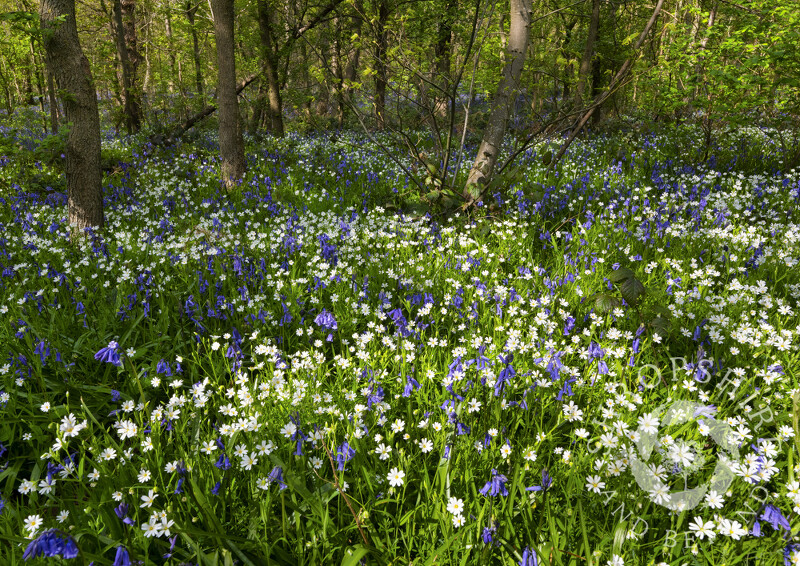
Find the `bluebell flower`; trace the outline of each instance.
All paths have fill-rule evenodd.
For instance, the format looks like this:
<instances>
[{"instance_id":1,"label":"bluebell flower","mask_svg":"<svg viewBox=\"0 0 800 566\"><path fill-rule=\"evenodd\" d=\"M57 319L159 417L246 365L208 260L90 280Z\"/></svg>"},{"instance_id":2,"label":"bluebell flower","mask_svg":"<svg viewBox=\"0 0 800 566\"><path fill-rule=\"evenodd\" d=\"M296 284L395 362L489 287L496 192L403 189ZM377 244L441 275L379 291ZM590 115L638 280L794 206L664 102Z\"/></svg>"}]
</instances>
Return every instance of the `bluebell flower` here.
<instances>
[{"instance_id":1,"label":"bluebell flower","mask_svg":"<svg viewBox=\"0 0 800 566\"><path fill-rule=\"evenodd\" d=\"M116 402L120 400L121 394L119 391L111 389L111 394L112 402Z\"/></svg>"},{"instance_id":2,"label":"bluebell flower","mask_svg":"<svg viewBox=\"0 0 800 566\"><path fill-rule=\"evenodd\" d=\"M757 519L756 519L752 528L750 532L751 535L757 537L761 537L762 535L760 523L761 522Z\"/></svg>"},{"instance_id":3,"label":"bluebell flower","mask_svg":"<svg viewBox=\"0 0 800 566\"><path fill-rule=\"evenodd\" d=\"M603 349L595 342L591 340L588 350L589 358L590 360L595 359L600 359L604 357L605 353Z\"/></svg>"},{"instance_id":4,"label":"bluebell flower","mask_svg":"<svg viewBox=\"0 0 800 566\"><path fill-rule=\"evenodd\" d=\"M784 561L784 566L793 566L792 558L792 554L796 552L800 552L800 543L788 543L783 551Z\"/></svg>"},{"instance_id":5,"label":"bluebell flower","mask_svg":"<svg viewBox=\"0 0 800 566\"><path fill-rule=\"evenodd\" d=\"M486 349L486 345L481 345L478 349L478 354L476 358L469 360L467 360L466 364L467 368L473 364L477 364L477 369L480 371L487 369L491 364L489 358L484 355Z\"/></svg>"},{"instance_id":6,"label":"bluebell flower","mask_svg":"<svg viewBox=\"0 0 800 566\"><path fill-rule=\"evenodd\" d=\"M485 544L491 544L494 540L493 538L496 533L496 527L494 524L490 524L490 526L485 527L482 532L482 539Z\"/></svg>"},{"instance_id":7,"label":"bluebell flower","mask_svg":"<svg viewBox=\"0 0 800 566\"><path fill-rule=\"evenodd\" d=\"M536 551L529 547L526 547L523 552L521 561L519 562L519 566L538 566L538 557Z\"/></svg>"},{"instance_id":8,"label":"bluebell flower","mask_svg":"<svg viewBox=\"0 0 800 566\"><path fill-rule=\"evenodd\" d=\"M479 492L484 496L488 495L493 497L499 495L508 496L508 491L505 485L508 480L506 476L499 474L496 469L491 470L492 477Z\"/></svg>"},{"instance_id":9,"label":"bluebell flower","mask_svg":"<svg viewBox=\"0 0 800 566\"><path fill-rule=\"evenodd\" d=\"M163 359L162 359L157 363L156 374L164 374L168 377L172 377L171 369L168 363Z\"/></svg>"},{"instance_id":10,"label":"bluebell flower","mask_svg":"<svg viewBox=\"0 0 800 566\"><path fill-rule=\"evenodd\" d=\"M416 389L419 389L421 386L419 382L411 376L407 376L406 385L403 392L403 397L410 397L411 393Z\"/></svg>"},{"instance_id":11,"label":"bluebell flower","mask_svg":"<svg viewBox=\"0 0 800 566\"><path fill-rule=\"evenodd\" d=\"M219 469L223 470L227 470L231 468L231 464L229 459L224 453L220 455L218 461L214 465Z\"/></svg>"},{"instance_id":12,"label":"bluebell flower","mask_svg":"<svg viewBox=\"0 0 800 566\"><path fill-rule=\"evenodd\" d=\"M323 308L322 312L316 317L314 321L318 326L324 330L337 330L338 326L337 322L332 313L328 312Z\"/></svg>"},{"instance_id":13,"label":"bluebell flower","mask_svg":"<svg viewBox=\"0 0 800 566\"><path fill-rule=\"evenodd\" d=\"M568 337L570 333L575 327L575 318L569 316L565 319L565 323L563 329L563 335Z\"/></svg>"},{"instance_id":14,"label":"bluebell flower","mask_svg":"<svg viewBox=\"0 0 800 566\"><path fill-rule=\"evenodd\" d=\"M505 388L505 384L511 380L517 373L511 364L513 361L513 353L509 353L505 358L502 355L498 356L500 360L505 366L503 370L501 370L495 385L495 397L500 396Z\"/></svg>"},{"instance_id":15,"label":"bluebell flower","mask_svg":"<svg viewBox=\"0 0 800 566\"><path fill-rule=\"evenodd\" d=\"M562 354L561 352L557 352L557 353L553 355L547 365L546 370L550 375L552 381L554 382L560 379L560 369L564 366L560 359Z\"/></svg>"},{"instance_id":16,"label":"bluebell flower","mask_svg":"<svg viewBox=\"0 0 800 566\"><path fill-rule=\"evenodd\" d=\"M167 560L172 557L178 534L173 536L169 538L170 548L168 552L163 555L163 560Z\"/></svg>"},{"instance_id":17,"label":"bluebell flower","mask_svg":"<svg viewBox=\"0 0 800 566\"><path fill-rule=\"evenodd\" d=\"M134 521L127 516L128 510L129 512L130 506L126 503L120 503L120 505L114 509L115 514L126 524L130 525L134 525Z\"/></svg>"},{"instance_id":18,"label":"bluebell flower","mask_svg":"<svg viewBox=\"0 0 800 566\"><path fill-rule=\"evenodd\" d=\"M218 495L219 491L221 487L221 482L219 481L217 481L213 487L212 486L211 493L214 495Z\"/></svg>"},{"instance_id":19,"label":"bluebell flower","mask_svg":"<svg viewBox=\"0 0 800 566\"><path fill-rule=\"evenodd\" d=\"M547 470L543 469L541 473L542 479L541 485L528 487L525 491L540 491L545 492L551 487L552 483L552 479Z\"/></svg>"},{"instance_id":20,"label":"bluebell flower","mask_svg":"<svg viewBox=\"0 0 800 566\"><path fill-rule=\"evenodd\" d=\"M278 482L281 490L286 489L287 486L283 479L283 475L282 468L276 465L269 474L267 479L269 483Z\"/></svg>"},{"instance_id":21,"label":"bluebell flower","mask_svg":"<svg viewBox=\"0 0 800 566\"><path fill-rule=\"evenodd\" d=\"M117 341L111 341L107 347L101 349L95 354L94 359L100 361L113 364L118 367L122 365L119 354L117 351L118 345Z\"/></svg>"},{"instance_id":22,"label":"bluebell flower","mask_svg":"<svg viewBox=\"0 0 800 566\"><path fill-rule=\"evenodd\" d=\"M760 519L769 523L773 529L777 531L782 529L788 532L791 532L791 527L787 518L782 514L780 509L774 505L768 503L764 508L764 509L760 517Z\"/></svg>"},{"instance_id":23,"label":"bluebell flower","mask_svg":"<svg viewBox=\"0 0 800 566\"><path fill-rule=\"evenodd\" d=\"M24 560L41 556L50 557L62 557L66 559L71 559L77 557L78 553L78 548L74 539L65 533L56 529L51 529L45 531L30 543L25 550L23 556Z\"/></svg>"},{"instance_id":24,"label":"bluebell flower","mask_svg":"<svg viewBox=\"0 0 800 566\"><path fill-rule=\"evenodd\" d=\"M562 387L559 391L556 397L558 401L561 401L564 395L571 396L575 395L570 384L575 382L577 378L571 377L566 378Z\"/></svg>"},{"instance_id":25,"label":"bluebell flower","mask_svg":"<svg viewBox=\"0 0 800 566\"><path fill-rule=\"evenodd\" d=\"M118 546L116 552L115 558L112 566L131 566L131 562L128 550L123 546Z\"/></svg>"},{"instance_id":26,"label":"bluebell flower","mask_svg":"<svg viewBox=\"0 0 800 566\"><path fill-rule=\"evenodd\" d=\"M355 455L356 451L345 441L337 448L336 453L336 461L338 465L337 468L340 471L344 471L346 462L350 461Z\"/></svg>"}]
</instances>

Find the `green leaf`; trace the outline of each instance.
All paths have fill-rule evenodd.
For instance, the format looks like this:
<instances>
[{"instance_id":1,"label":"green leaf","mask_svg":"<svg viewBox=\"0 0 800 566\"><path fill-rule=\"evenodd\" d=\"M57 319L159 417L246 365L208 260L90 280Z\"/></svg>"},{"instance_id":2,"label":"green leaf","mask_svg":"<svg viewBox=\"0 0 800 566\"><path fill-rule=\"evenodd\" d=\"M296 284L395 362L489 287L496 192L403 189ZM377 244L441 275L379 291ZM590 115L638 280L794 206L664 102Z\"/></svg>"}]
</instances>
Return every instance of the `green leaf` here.
<instances>
[{"instance_id":1,"label":"green leaf","mask_svg":"<svg viewBox=\"0 0 800 566\"><path fill-rule=\"evenodd\" d=\"M627 536L627 521L623 521L618 524L615 530L613 544L612 549L613 554L622 555L622 548Z\"/></svg>"},{"instance_id":2,"label":"green leaf","mask_svg":"<svg viewBox=\"0 0 800 566\"><path fill-rule=\"evenodd\" d=\"M639 280L634 277L624 279L620 285L620 291L624 299L630 304L635 306L639 301L640 297L646 293L646 290L644 286Z\"/></svg>"},{"instance_id":3,"label":"green leaf","mask_svg":"<svg viewBox=\"0 0 800 566\"><path fill-rule=\"evenodd\" d=\"M424 198L428 201L430 202L434 202L439 199L441 196L440 190L439 192L437 189L426 194Z\"/></svg>"},{"instance_id":4,"label":"green leaf","mask_svg":"<svg viewBox=\"0 0 800 566\"><path fill-rule=\"evenodd\" d=\"M347 549L345 552L345 556L342 562L342 566L356 566L363 557L369 553L369 549L361 545L357 545L350 550L352 551L349 555Z\"/></svg>"},{"instance_id":5,"label":"green leaf","mask_svg":"<svg viewBox=\"0 0 800 566\"><path fill-rule=\"evenodd\" d=\"M663 318L668 319L672 317L672 312L667 308L661 305L656 305L652 307L652 311L659 317Z\"/></svg>"},{"instance_id":6,"label":"green leaf","mask_svg":"<svg viewBox=\"0 0 800 566\"><path fill-rule=\"evenodd\" d=\"M615 297L605 294L598 294L595 300L595 307L597 311L603 314L610 312L615 308L621 306L621 302Z\"/></svg>"},{"instance_id":7,"label":"green leaf","mask_svg":"<svg viewBox=\"0 0 800 566\"><path fill-rule=\"evenodd\" d=\"M617 284L627 279L635 277L634 273L629 269L625 267L621 267L613 271L608 275L608 279L613 283Z\"/></svg>"},{"instance_id":8,"label":"green leaf","mask_svg":"<svg viewBox=\"0 0 800 566\"><path fill-rule=\"evenodd\" d=\"M659 316L652 320L649 324L652 330L656 333L662 336L666 337L669 333L670 325L667 319Z\"/></svg>"}]
</instances>

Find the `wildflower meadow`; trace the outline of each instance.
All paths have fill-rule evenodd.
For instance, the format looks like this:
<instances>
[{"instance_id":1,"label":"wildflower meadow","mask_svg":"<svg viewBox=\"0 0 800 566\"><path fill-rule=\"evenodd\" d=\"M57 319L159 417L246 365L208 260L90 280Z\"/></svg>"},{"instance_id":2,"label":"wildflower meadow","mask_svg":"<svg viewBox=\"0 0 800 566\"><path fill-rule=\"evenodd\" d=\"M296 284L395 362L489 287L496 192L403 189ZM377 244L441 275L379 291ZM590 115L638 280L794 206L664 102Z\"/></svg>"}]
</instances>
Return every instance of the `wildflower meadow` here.
<instances>
[{"instance_id":1,"label":"wildflower meadow","mask_svg":"<svg viewBox=\"0 0 800 566\"><path fill-rule=\"evenodd\" d=\"M247 173L235 191L220 187L215 133L204 132L180 144L157 148L143 136L106 136L102 146L118 163L104 178L105 231L71 244L66 216L66 194L40 165L39 185L19 182L19 165L11 153L0 161L0 564L217 565L309 564L643 566L800 564L798 301L800 297L800 170L787 167L774 130L747 125L722 133L703 157L703 130L689 123L644 131L590 134L574 142L554 169L543 164L544 154L560 146L557 137L535 143L519 157L519 174L468 214L433 215L413 199L402 152L392 161L361 133L311 134L247 139ZM34 130L17 129L19 143L39 144Z\"/></svg>"}]
</instances>

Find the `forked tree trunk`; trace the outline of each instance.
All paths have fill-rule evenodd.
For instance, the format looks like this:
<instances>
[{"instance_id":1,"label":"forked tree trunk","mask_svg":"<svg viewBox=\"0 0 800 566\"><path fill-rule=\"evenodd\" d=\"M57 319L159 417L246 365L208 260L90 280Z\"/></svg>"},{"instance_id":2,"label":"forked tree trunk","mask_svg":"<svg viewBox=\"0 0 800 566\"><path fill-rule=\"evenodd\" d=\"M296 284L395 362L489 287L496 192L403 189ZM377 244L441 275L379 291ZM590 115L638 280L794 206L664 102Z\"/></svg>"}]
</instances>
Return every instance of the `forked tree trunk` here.
<instances>
[{"instance_id":1,"label":"forked tree trunk","mask_svg":"<svg viewBox=\"0 0 800 566\"><path fill-rule=\"evenodd\" d=\"M533 0L510 0L510 27L507 43L507 60L502 72L502 76L492 103L488 122L474 163L471 169L464 191L464 197L469 204L473 202L481 195L484 185L490 181L496 164L507 126L510 105L518 88L528 49L530 21Z\"/></svg>"},{"instance_id":2,"label":"forked tree trunk","mask_svg":"<svg viewBox=\"0 0 800 566\"><path fill-rule=\"evenodd\" d=\"M244 143L239 118L236 78L234 43L234 0L212 0L213 16L215 31L218 62L218 84L217 93L219 112L219 137L222 179L227 189L232 189L243 176L245 170Z\"/></svg>"},{"instance_id":3,"label":"forked tree trunk","mask_svg":"<svg viewBox=\"0 0 800 566\"><path fill-rule=\"evenodd\" d=\"M76 25L74 0L41 0L40 9L43 45L45 49L48 68L55 78L62 95L66 121L72 124L66 142L66 170L68 201L68 218L71 228L71 237L75 237L88 227L102 228L104 224L102 188L100 125L96 94L89 63L80 46Z\"/></svg>"}]
</instances>

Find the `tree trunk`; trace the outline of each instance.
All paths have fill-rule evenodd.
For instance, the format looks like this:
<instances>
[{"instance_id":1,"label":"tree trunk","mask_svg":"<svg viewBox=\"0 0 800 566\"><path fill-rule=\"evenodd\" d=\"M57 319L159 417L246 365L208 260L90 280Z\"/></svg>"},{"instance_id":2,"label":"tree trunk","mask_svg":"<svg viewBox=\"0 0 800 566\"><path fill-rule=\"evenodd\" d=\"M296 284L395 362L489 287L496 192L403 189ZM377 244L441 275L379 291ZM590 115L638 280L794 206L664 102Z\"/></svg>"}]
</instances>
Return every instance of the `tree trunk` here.
<instances>
[{"instance_id":1,"label":"tree trunk","mask_svg":"<svg viewBox=\"0 0 800 566\"><path fill-rule=\"evenodd\" d=\"M387 0L379 0L378 11L378 16L375 27L376 38L375 55L375 78L374 111L378 129L383 129L385 126L385 114L386 90L388 82L387 75L387 63L386 59L388 48L388 32L387 25L389 17L389 9Z\"/></svg>"},{"instance_id":2,"label":"tree trunk","mask_svg":"<svg viewBox=\"0 0 800 566\"><path fill-rule=\"evenodd\" d=\"M45 68L47 79L47 87L50 113L51 127L51 132L55 134L58 132L59 126L59 111L58 102L56 96L53 74L49 69Z\"/></svg>"},{"instance_id":3,"label":"tree trunk","mask_svg":"<svg viewBox=\"0 0 800 566\"><path fill-rule=\"evenodd\" d=\"M170 63L171 79L169 83L170 93L174 93L175 89L175 77L177 76L177 85L178 90L182 95L183 91L182 80L182 70L180 60L176 60L170 12L170 8L167 7L165 22L165 30L168 42Z\"/></svg>"},{"instance_id":4,"label":"tree trunk","mask_svg":"<svg viewBox=\"0 0 800 566\"><path fill-rule=\"evenodd\" d=\"M195 25L195 18L199 5L192 2L192 0L188 0L185 6L185 11L187 18L192 39L193 49L193 57L195 69L195 73L196 89L201 98L204 96L202 69L202 63L200 53L197 31Z\"/></svg>"},{"instance_id":5,"label":"tree trunk","mask_svg":"<svg viewBox=\"0 0 800 566\"><path fill-rule=\"evenodd\" d=\"M458 4L457 0L448 0L445 7L445 12L438 24L436 42L434 48L434 76L432 82L442 90L434 94L434 115L440 118L446 118L449 107L447 94L451 84L451 42L453 27L455 21Z\"/></svg>"},{"instance_id":6,"label":"tree trunk","mask_svg":"<svg viewBox=\"0 0 800 566\"><path fill-rule=\"evenodd\" d=\"M265 116L267 95L266 79L262 78L259 82L259 86L257 95L253 105L253 112L248 127L248 131L252 134L258 131Z\"/></svg>"},{"instance_id":7,"label":"tree trunk","mask_svg":"<svg viewBox=\"0 0 800 566\"><path fill-rule=\"evenodd\" d=\"M510 0L510 28L507 44L507 56L495 97L492 101L488 122L474 163L471 169L464 191L464 197L468 203L474 202L480 195L484 185L490 182L507 126L510 105L518 88L528 49L530 19L532 8L532 0Z\"/></svg>"},{"instance_id":8,"label":"tree trunk","mask_svg":"<svg viewBox=\"0 0 800 566\"><path fill-rule=\"evenodd\" d=\"M585 48L581 61L579 69L579 79L576 86L575 99L575 106L579 108L583 107L584 103L584 95L588 79L592 72L592 66L594 51L594 47L597 37L600 19L600 10L601 0L593 0L592 11Z\"/></svg>"},{"instance_id":9,"label":"tree trunk","mask_svg":"<svg viewBox=\"0 0 800 566\"><path fill-rule=\"evenodd\" d=\"M282 116L282 103L279 72L279 62L278 51L272 28L272 21L270 17L270 8L265 0L257 0L259 31L261 43L261 55L265 70L267 82L268 112L270 124L270 132L275 136L280 138L284 137L284 126Z\"/></svg>"},{"instance_id":10,"label":"tree trunk","mask_svg":"<svg viewBox=\"0 0 800 566\"><path fill-rule=\"evenodd\" d=\"M2 82L3 89L5 96L6 108L7 116L10 117L13 113L13 96L10 89L10 81L7 75L8 75L5 68L5 58L0 58L0 82Z\"/></svg>"},{"instance_id":11,"label":"tree trunk","mask_svg":"<svg viewBox=\"0 0 800 566\"><path fill-rule=\"evenodd\" d=\"M340 17L334 18L334 39L332 47L331 64L331 72L335 81L333 88L336 107L336 113L337 125L340 129L343 125L345 104L344 95L344 88L343 47L341 37L343 32Z\"/></svg>"},{"instance_id":12,"label":"tree trunk","mask_svg":"<svg viewBox=\"0 0 800 566\"><path fill-rule=\"evenodd\" d=\"M100 125L96 93L93 83L89 63L80 46L76 25L74 0L41 0L40 9L43 43L45 49L48 68L54 76L63 95L63 102L66 121L72 124L66 142L66 170L68 201L68 220L72 229L70 235L74 238L88 227L102 228L104 224L102 188Z\"/></svg>"},{"instance_id":13,"label":"tree trunk","mask_svg":"<svg viewBox=\"0 0 800 566\"><path fill-rule=\"evenodd\" d=\"M695 70L695 77L696 85L693 98L696 99L700 93L704 88L705 66L704 62L705 58L704 53L706 49L709 37L709 33L711 29L715 24L718 6L718 2L715 0L710 11L705 32L698 46L698 58Z\"/></svg>"},{"instance_id":14,"label":"tree trunk","mask_svg":"<svg viewBox=\"0 0 800 566\"><path fill-rule=\"evenodd\" d=\"M219 110L219 137L222 179L227 189L234 188L245 172L244 144L240 125L237 93L234 44L234 0L212 0L213 15L218 63L218 80L217 95Z\"/></svg>"},{"instance_id":15,"label":"tree trunk","mask_svg":"<svg viewBox=\"0 0 800 566\"><path fill-rule=\"evenodd\" d=\"M565 29L564 38L561 43L560 52L564 60L562 87L562 102L567 103L570 97L570 83L574 74L573 67L570 54L568 50L568 46L571 41L573 30L579 20L575 19L568 23L564 20Z\"/></svg>"},{"instance_id":16,"label":"tree trunk","mask_svg":"<svg viewBox=\"0 0 800 566\"><path fill-rule=\"evenodd\" d=\"M130 38L123 20L123 3L128 4L133 2L130 0L114 0L114 28L117 50L121 65L122 87L122 100L124 108L125 124L129 135L138 132L141 126L141 110L138 97L135 91L135 71L130 42L133 41L135 51L135 27L133 33L133 39ZM130 6L124 9L132 16L133 10Z\"/></svg>"}]
</instances>

